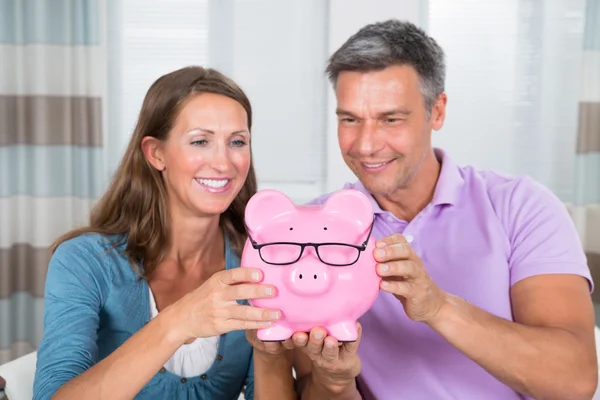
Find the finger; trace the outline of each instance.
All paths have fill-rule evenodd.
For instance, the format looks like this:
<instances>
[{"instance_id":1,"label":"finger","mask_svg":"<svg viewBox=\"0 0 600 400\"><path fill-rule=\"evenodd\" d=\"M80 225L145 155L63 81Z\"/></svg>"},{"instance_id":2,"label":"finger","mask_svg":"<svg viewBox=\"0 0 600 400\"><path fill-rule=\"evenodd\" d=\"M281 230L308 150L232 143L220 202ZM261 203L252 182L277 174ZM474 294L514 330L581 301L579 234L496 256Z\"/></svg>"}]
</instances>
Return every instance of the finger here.
<instances>
[{"instance_id":1,"label":"finger","mask_svg":"<svg viewBox=\"0 0 600 400\"><path fill-rule=\"evenodd\" d=\"M281 343L277 342L263 342L264 344L265 351L271 354L278 354L280 351Z\"/></svg>"},{"instance_id":2,"label":"finger","mask_svg":"<svg viewBox=\"0 0 600 400\"><path fill-rule=\"evenodd\" d=\"M308 341L308 334L304 332L295 332L292 336L292 342L294 346L299 348L303 348L307 345Z\"/></svg>"},{"instance_id":3,"label":"finger","mask_svg":"<svg viewBox=\"0 0 600 400\"><path fill-rule=\"evenodd\" d=\"M261 351L264 347L262 341L260 341L257 337L257 330L255 329L248 329L244 332L246 332L246 338L249 343L255 348Z\"/></svg>"},{"instance_id":4,"label":"finger","mask_svg":"<svg viewBox=\"0 0 600 400\"><path fill-rule=\"evenodd\" d=\"M406 244L412 242L412 236L408 235L406 237L399 233L395 233L388 236L382 238L376 241L376 247L378 248L396 244Z\"/></svg>"},{"instance_id":5,"label":"finger","mask_svg":"<svg viewBox=\"0 0 600 400\"><path fill-rule=\"evenodd\" d=\"M356 324L357 328L357 340L353 342L347 342L343 344L340 350L341 354L340 356L343 357L344 355L355 354L356 354L357 351L359 346L362 335L362 326L361 324L357 322Z\"/></svg>"},{"instance_id":6,"label":"finger","mask_svg":"<svg viewBox=\"0 0 600 400\"><path fill-rule=\"evenodd\" d=\"M291 338L287 339L281 343L286 349L291 350L295 347L293 342Z\"/></svg>"},{"instance_id":7,"label":"finger","mask_svg":"<svg viewBox=\"0 0 600 400\"><path fill-rule=\"evenodd\" d=\"M248 342L254 346L255 341L257 337L257 331L255 330L247 330L246 333L246 338Z\"/></svg>"},{"instance_id":8,"label":"finger","mask_svg":"<svg viewBox=\"0 0 600 400\"><path fill-rule=\"evenodd\" d=\"M400 243L394 243L378 247L374 251L374 256L377 262L384 262L392 260L396 260L409 259L413 253L412 249L408 243L404 241Z\"/></svg>"},{"instance_id":9,"label":"finger","mask_svg":"<svg viewBox=\"0 0 600 400\"><path fill-rule=\"evenodd\" d=\"M253 347L261 351L265 351L265 342L264 342L257 338L257 330L253 329L247 329L246 332L246 336L247 340L252 346Z\"/></svg>"},{"instance_id":10,"label":"finger","mask_svg":"<svg viewBox=\"0 0 600 400\"><path fill-rule=\"evenodd\" d=\"M326 335L325 328L317 327L312 329L308 339L308 343L306 346L306 351L308 355L315 358L320 356L323 350L324 339Z\"/></svg>"},{"instance_id":11,"label":"finger","mask_svg":"<svg viewBox=\"0 0 600 400\"><path fill-rule=\"evenodd\" d=\"M229 319L224 325L223 333L236 330L251 330L268 328L272 325L272 321L253 321L245 320Z\"/></svg>"},{"instance_id":12,"label":"finger","mask_svg":"<svg viewBox=\"0 0 600 400\"><path fill-rule=\"evenodd\" d=\"M274 286L270 285L250 283L246 283L242 284L239 284L226 287L224 291L224 298L227 300L243 300L250 299L269 298L275 296L276 290Z\"/></svg>"},{"instance_id":13,"label":"finger","mask_svg":"<svg viewBox=\"0 0 600 400\"><path fill-rule=\"evenodd\" d=\"M339 357L339 348L337 339L333 337L329 336L324 339L324 343L322 352L322 356L326 361L331 362L336 362Z\"/></svg>"},{"instance_id":14,"label":"finger","mask_svg":"<svg viewBox=\"0 0 600 400\"><path fill-rule=\"evenodd\" d=\"M395 295L404 297L409 298L411 294L412 287L410 283L406 281L387 280L385 279L380 282L380 287L382 290Z\"/></svg>"},{"instance_id":15,"label":"finger","mask_svg":"<svg viewBox=\"0 0 600 400\"><path fill-rule=\"evenodd\" d=\"M418 265L414 262L410 260L405 260L401 261L389 261L391 262L377 264L377 273L382 277L402 277L406 279L413 279L417 277L419 272Z\"/></svg>"},{"instance_id":16,"label":"finger","mask_svg":"<svg viewBox=\"0 0 600 400\"><path fill-rule=\"evenodd\" d=\"M266 309L255 307L243 305L239 305L235 304L229 308L229 319L251 321L275 321L280 319L281 314L278 310L270 309Z\"/></svg>"},{"instance_id":17,"label":"finger","mask_svg":"<svg viewBox=\"0 0 600 400\"><path fill-rule=\"evenodd\" d=\"M241 268L235 268L228 270L224 270L217 273L215 275L220 283L224 285L232 285L240 283L249 282L261 282L263 275L261 270L252 268L239 267Z\"/></svg>"}]
</instances>

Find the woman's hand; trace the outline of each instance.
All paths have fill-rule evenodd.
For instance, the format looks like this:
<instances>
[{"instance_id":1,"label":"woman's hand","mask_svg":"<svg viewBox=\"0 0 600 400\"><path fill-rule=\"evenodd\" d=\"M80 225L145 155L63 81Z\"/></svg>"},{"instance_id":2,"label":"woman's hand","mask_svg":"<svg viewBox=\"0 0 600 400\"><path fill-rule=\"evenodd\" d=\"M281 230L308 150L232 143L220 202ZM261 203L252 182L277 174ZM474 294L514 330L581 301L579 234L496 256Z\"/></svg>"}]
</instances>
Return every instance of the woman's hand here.
<instances>
[{"instance_id":1,"label":"woman's hand","mask_svg":"<svg viewBox=\"0 0 600 400\"><path fill-rule=\"evenodd\" d=\"M178 339L184 343L191 339L214 336L236 330L265 328L270 326L272 321L278 320L280 316L279 310L257 308L247 305L240 305L236 300L267 298L275 295L275 286L248 282L259 282L262 278L262 273L259 269L243 268L235 268L217 272L198 288L191 292L169 307L165 309L164 313L169 315Z\"/></svg>"}]
</instances>

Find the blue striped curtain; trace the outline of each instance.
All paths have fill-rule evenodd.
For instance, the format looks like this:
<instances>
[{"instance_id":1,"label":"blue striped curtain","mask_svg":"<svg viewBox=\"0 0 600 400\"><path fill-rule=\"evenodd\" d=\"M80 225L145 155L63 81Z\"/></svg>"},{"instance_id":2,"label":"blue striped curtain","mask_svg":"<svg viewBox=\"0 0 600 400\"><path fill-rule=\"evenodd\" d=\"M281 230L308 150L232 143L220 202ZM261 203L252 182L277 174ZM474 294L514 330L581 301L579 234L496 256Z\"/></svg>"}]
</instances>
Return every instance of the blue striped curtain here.
<instances>
[{"instance_id":1,"label":"blue striped curtain","mask_svg":"<svg viewBox=\"0 0 600 400\"><path fill-rule=\"evenodd\" d=\"M106 79L104 30L102 24L103 0L0 0L0 364L37 349L43 332L43 299L44 283L49 256L48 248L55 238L73 227L86 223L92 203L99 197L104 186L103 117Z\"/></svg>"}]
</instances>

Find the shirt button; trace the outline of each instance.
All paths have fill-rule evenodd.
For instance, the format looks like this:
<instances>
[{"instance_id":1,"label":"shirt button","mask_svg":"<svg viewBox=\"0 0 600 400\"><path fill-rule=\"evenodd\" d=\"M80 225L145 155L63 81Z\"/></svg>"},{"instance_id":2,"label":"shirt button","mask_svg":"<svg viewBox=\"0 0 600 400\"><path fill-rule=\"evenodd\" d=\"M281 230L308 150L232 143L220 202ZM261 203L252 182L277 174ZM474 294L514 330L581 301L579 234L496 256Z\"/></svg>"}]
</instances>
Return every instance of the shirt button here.
<instances>
[{"instance_id":1,"label":"shirt button","mask_svg":"<svg viewBox=\"0 0 600 400\"><path fill-rule=\"evenodd\" d=\"M159 372L164 374L166 372L166 368L164 367L162 367L159 371Z\"/></svg>"},{"instance_id":2,"label":"shirt button","mask_svg":"<svg viewBox=\"0 0 600 400\"><path fill-rule=\"evenodd\" d=\"M216 358L217 358L217 360L221 361L223 358L223 356L219 354Z\"/></svg>"},{"instance_id":3,"label":"shirt button","mask_svg":"<svg viewBox=\"0 0 600 400\"><path fill-rule=\"evenodd\" d=\"M186 383L187 381L188 380L184 377L182 378L181 379L181 383Z\"/></svg>"},{"instance_id":4,"label":"shirt button","mask_svg":"<svg viewBox=\"0 0 600 400\"><path fill-rule=\"evenodd\" d=\"M202 380L206 380L208 378L207 374L202 374L201 377Z\"/></svg>"},{"instance_id":5,"label":"shirt button","mask_svg":"<svg viewBox=\"0 0 600 400\"><path fill-rule=\"evenodd\" d=\"M404 236L406 240L409 244L413 242L414 239L412 235L408 233L406 233L402 236Z\"/></svg>"}]
</instances>

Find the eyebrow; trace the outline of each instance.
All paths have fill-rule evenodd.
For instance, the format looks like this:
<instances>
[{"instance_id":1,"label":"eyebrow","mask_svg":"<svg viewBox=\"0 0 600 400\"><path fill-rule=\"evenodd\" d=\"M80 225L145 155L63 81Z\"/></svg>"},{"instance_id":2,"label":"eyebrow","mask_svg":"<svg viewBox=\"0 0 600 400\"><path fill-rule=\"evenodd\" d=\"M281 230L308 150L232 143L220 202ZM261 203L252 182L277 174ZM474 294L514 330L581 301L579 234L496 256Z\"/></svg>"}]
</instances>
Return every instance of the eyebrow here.
<instances>
[{"instance_id":1,"label":"eyebrow","mask_svg":"<svg viewBox=\"0 0 600 400\"><path fill-rule=\"evenodd\" d=\"M398 109L394 109L377 114L379 118L382 118L400 114L401 115L407 116L411 114L412 113L408 110L403 108L396 108ZM349 116L356 119L360 119L360 117L349 111L338 108L337 107L336 112L338 116L342 115Z\"/></svg>"},{"instance_id":2,"label":"eyebrow","mask_svg":"<svg viewBox=\"0 0 600 400\"><path fill-rule=\"evenodd\" d=\"M213 135L215 134L215 132L211 130L198 127L194 128L193 128L187 131L188 134L198 131ZM230 135L241 134L249 134L249 131L247 130L238 130L240 131L235 131L230 133Z\"/></svg>"}]
</instances>

